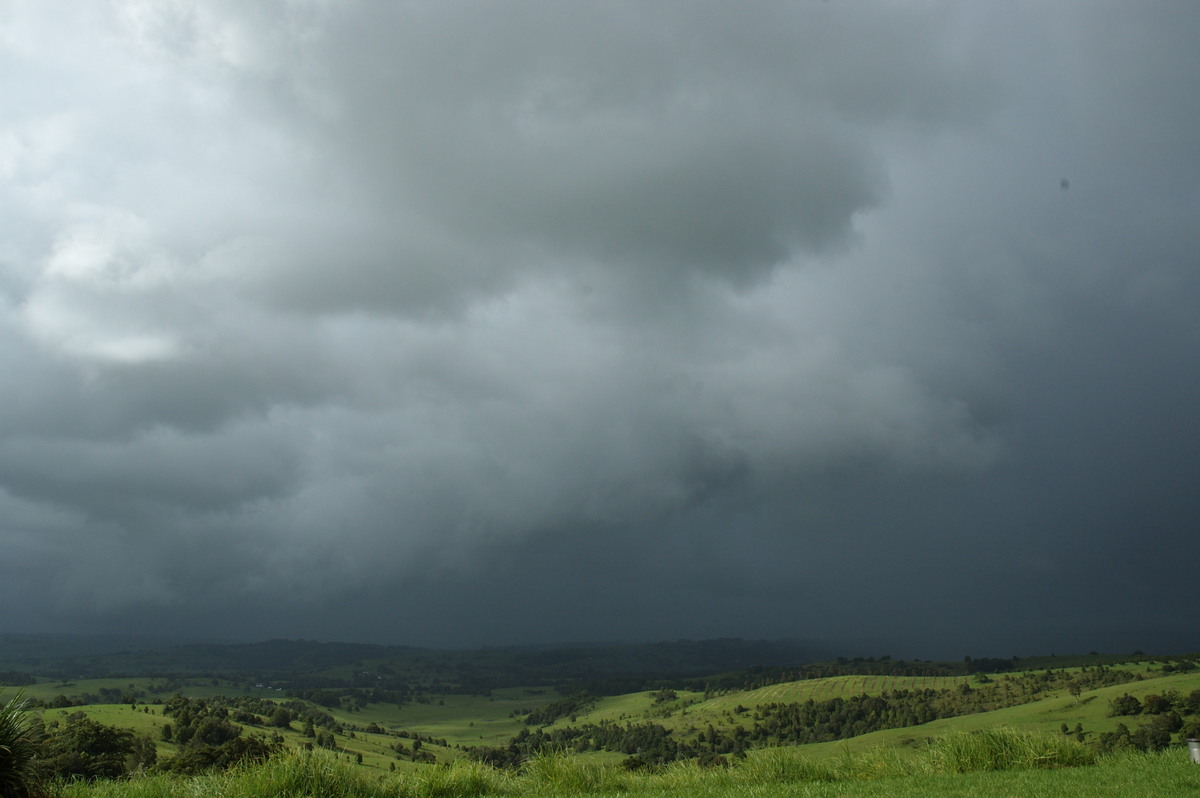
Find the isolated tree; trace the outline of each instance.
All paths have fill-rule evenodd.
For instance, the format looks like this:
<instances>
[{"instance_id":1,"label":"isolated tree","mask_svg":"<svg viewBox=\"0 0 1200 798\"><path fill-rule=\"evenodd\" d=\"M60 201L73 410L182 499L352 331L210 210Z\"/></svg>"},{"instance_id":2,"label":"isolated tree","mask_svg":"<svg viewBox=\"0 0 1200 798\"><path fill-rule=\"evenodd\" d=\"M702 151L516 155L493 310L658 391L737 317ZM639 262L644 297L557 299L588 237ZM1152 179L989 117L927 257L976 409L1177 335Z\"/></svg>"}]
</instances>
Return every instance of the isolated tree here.
<instances>
[{"instance_id":1,"label":"isolated tree","mask_svg":"<svg viewBox=\"0 0 1200 798\"><path fill-rule=\"evenodd\" d=\"M1172 707L1172 703L1168 698L1158 694L1148 694L1142 698L1142 709L1144 713L1156 715L1171 711Z\"/></svg>"},{"instance_id":2,"label":"isolated tree","mask_svg":"<svg viewBox=\"0 0 1200 798\"><path fill-rule=\"evenodd\" d=\"M1127 693L1110 701L1110 716L1130 716L1140 714L1142 710L1141 702L1136 698Z\"/></svg>"},{"instance_id":3,"label":"isolated tree","mask_svg":"<svg viewBox=\"0 0 1200 798\"><path fill-rule=\"evenodd\" d=\"M193 745L200 744L218 746L241 735L241 729L225 720L215 716L209 716L202 719L196 727L191 741Z\"/></svg>"}]
</instances>

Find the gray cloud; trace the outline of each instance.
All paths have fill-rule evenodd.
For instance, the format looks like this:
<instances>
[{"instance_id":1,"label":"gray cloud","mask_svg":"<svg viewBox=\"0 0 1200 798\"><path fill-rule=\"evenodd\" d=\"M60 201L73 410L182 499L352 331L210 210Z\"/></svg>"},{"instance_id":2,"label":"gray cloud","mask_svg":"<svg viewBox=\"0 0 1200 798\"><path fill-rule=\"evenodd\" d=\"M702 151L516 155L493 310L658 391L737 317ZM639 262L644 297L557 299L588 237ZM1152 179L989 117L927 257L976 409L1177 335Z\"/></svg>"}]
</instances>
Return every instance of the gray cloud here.
<instances>
[{"instance_id":1,"label":"gray cloud","mask_svg":"<svg viewBox=\"0 0 1200 798\"><path fill-rule=\"evenodd\" d=\"M324 636L454 644L605 637L807 636L887 642L897 654L1025 653L1032 647L1176 646L1185 609L1163 608L1162 585L1187 578L1177 557L1197 505L1183 476L1194 471L1195 322L1197 181L1195 12L1188 5L778 4L275 4L113 2L105 5L9 3L0 31L5 116L0 130L0 346L0 597L27 628L189 628L203 634Z\"/></svg>"}]
</instances>

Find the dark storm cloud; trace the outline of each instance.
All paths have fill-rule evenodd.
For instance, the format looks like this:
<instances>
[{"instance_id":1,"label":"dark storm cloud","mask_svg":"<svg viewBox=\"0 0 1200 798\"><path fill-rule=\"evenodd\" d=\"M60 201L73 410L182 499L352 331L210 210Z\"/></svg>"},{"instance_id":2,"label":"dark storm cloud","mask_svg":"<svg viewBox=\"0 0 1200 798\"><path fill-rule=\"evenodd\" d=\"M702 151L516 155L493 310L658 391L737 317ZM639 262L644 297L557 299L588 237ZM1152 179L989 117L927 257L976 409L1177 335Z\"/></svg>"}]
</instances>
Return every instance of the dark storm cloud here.
<instances>
[{"instance_id":1,"label":"dark storm cloud","mask_svg":"<svg viewBox=\"0 0 1200 798\"><path fill-rule=\"evenodd\" d=\"M74 3L5 5L0 33L0 213L10 222L0 242L0 597L26 627L191 629L204 634L324 636L454 644L560 639L728 635L887 639L896 654L1027 653L1029 647L1175 646L1186 609L1162 605L1161 585L1187 579L1180 550L1198 509L1185 475L1195 472L1197 246L1197 15L1189 5L885 3L628 4Z\"/></svg>"},{"instance_id":2,"label":"dark storm cloud","mask_svg":"<svg viewBox=\"0 0 1200 798\"><path fill-rule=\"evenodd\" d=\"M376 12L368 25L359 13L333 12L316 48L286 62L306 64L276 106L307 144L316 145L338 171L330 195L339 202L339 180L353 181L355 226L368 214L365 240L330 280L327 252L300 270L291 260L272 279L270 290L299 302L420 305L506 284L515 271L599 262L599 270L632 272L638 281L673 283L690 272L712 274L739 284L759 276L798 250L822 250L846 239L856 214L878 203L885 180L869 138L871 126L895 123L931 126L978 112L991 88L978 66L950 52L932 19L878 9L868 14L764 3L735 13L718 5L451 4L434 9L394 6ZM899 36L881 41L881 31L892 22Z\"/></svg>"}]
</instances>

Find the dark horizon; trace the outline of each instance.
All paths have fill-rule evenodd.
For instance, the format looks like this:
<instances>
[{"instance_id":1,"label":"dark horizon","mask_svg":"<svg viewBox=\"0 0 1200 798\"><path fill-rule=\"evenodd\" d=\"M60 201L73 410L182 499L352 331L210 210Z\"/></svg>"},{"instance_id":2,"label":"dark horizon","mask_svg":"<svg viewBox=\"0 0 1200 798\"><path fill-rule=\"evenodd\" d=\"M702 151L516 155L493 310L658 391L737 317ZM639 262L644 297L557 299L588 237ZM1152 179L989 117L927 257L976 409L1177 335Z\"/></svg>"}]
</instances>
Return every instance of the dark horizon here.
<instances>
[{"instance_id":1,"label":"dark horizon","mask_svg":"<svg viewBox=\"0 0 1200 798\"><path fill-rule=\"evenodd\" d=\"M975 660L1000 659L1017 661L1048 657L1070 657L1095 655L1116 657L1135 656L1159 657L1198 654L1200 649L1149 649L1145 648L1029 651L1000 654L996 651L937 656L912 653L897 655L879 641L858 641L841 646L834 641L787 638L751 638L731 637L658 639L564 640L510 644L455 646L426 646L408 643L308 638L235 638L197 637L148 634L70 633L22 632L0 629L0 645L14 643L13 638L50 639L76 652L68 655L60 652L47 658L86 657L144 651L155 651L194 646L251 647L280 643L310 644L320 646L358 646L381 649L453 652L462 653L515 650L561 650L650 646L700 645L724 643L796 647L812 652L796 665L841 659L898 660L954 663L967 659ZM10 653L0 650L0 661Z\"/></svg>"}]
</instances>

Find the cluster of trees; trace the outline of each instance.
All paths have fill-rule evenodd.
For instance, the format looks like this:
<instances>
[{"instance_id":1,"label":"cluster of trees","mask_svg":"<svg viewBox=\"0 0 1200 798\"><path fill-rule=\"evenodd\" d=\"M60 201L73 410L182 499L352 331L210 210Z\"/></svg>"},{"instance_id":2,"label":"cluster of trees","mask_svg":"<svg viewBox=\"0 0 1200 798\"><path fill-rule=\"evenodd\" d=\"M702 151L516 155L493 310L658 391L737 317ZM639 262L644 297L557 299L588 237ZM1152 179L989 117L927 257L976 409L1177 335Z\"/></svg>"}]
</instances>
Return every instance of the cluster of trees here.
<instances>
[{"instance_id":1,"label":"cluster of trees","mask_svg":"<svg viewBox=\"0 0 1200 798\"><path fill-rule=\"evenodd\" d=\"M306 736L314 736L310 733L313 728L320 728L334 733L341 734L345 732L344 728L334 717L299 700L291 700L284 703L282 707L291 713L289 720L294 720L302 724Z\"/></svg>"},{"instance_id":2,"label":"cluster of trees","mask_svg":"<svg viewBox=\"0 0 1200 798\"><path fill-rule=\"evenodd\" d=\"M195 745L187 747L177 755L166 759L159 763L155 770L185 774L196 774L212 769L223 769L242 762L261 762L278 753L283 747L279 739L268 740L258 736L238 736L218 745Z\"/></svg>"},{"instance_id":3,"label":"cluster of trees","mask_svg":"<svg viewBox=\"0 0 1200 798\"><path fill-rule=\"evenodd\" d=\"M1173 661L1169 661L1163 664L1161 669L1164 674L1175 673L1187 673L1192 671L1199 667L1194 661L1184 658L1179 658Z\"/></svg>"},{"instance_id":4,"label":"cluster of trees","mask_svg":"<svg viewBox=\"0 0 1200 798\"><path fill-rule=\"evenodd\" d=\"M291 729L293 722L299 723L303 734L312 741L311 745L331 750L340 750L334 734L343 734L347 731L334 717L301 701L291 700L282 705L261 699L246 697L203 699L190 699L177 695L164 706L164 714L176 717L181 727L174 731L174 742L188 744L195 733L203 743L214 743L212 738L221 737L226 739L214 742L218 746L240 735L241 729L229 721L252 726L265 726L282 729ZM284 739L276 734L269 741L274 745L281 745ZM164 740L170 740L171 726L164 726ZM199 717L203 719L195 732L190 731Z\"/></svg>"},{"instance_id":5,"label":"cluster of trees","mask_svg":"<svg viewBox=\"0 0 1200 798\"><path fill-rule=\"evenodd\" d=\"M1185 695L1175 691L1169 691L1162 694L1147 694L1140 700L1126 693L1110 702L1110 717L1140 717L1147 720L1131 729L1123 722L1119 723L1115 731L1099 734L1097 743L1102 750L1109 751L1125 749L1156 750L1168 747L1172 742L1173 734L1180 743L1189 738L1200 737L1200 690L1194 690Z\"/></svg>"},{"instance_id":6,"label":"cluster of trees","mask_svg":"<svg viewBox=\"0 0 1200 798\"><path fill-rule=\"evenodd\" d=\"M262 736L243 736L241 726L234 722L230 708L222 702L188 698L176 695L163 706L163 715L172 719L173 723L165 723L162 728L162 739L182 746L182 752L160 764L158 769L172 772L197 773L215 767L225 767L245 760L262 761L276 753L282 746L283 738L277 734L268 739Z\"/></svg>"},{"instance_id":7,"label":"cluster of trees","mask_svg":"<svg viewBox=\"0 0 1200 798\"><path fill-rule=\"evenodd\" d=\"M58 777L72 779L116 778L154 766L158 760L154 742L144 735L136 735L130 730L108 726L89 719L83 712L75 712L58 721L54 721L42 727L37 751L33 760L36 773L43 779Z\"/></svg>"},{"instance_id":8,"label":"cluster of trees","mask_svg":"<svg viewBox=\"0 0 1200 798\"><path fill-rule=\"evenodd\" d=\"M221 768L246 760L263 760L279 750L281 740L266 740L260 737L243 737L239 728L210 708L182 708L176 719L177 733L170 724L164 726L164 736L184 745L177 756L158 759L154 740L129 729L106 725L92 719L82 712L76 712L43 725L36 719L29 720L32 728L31 775L38 781L57 779L116 779L142 771L173 772L192 774L216 767Z\"/></svg>"}]
</instances>

